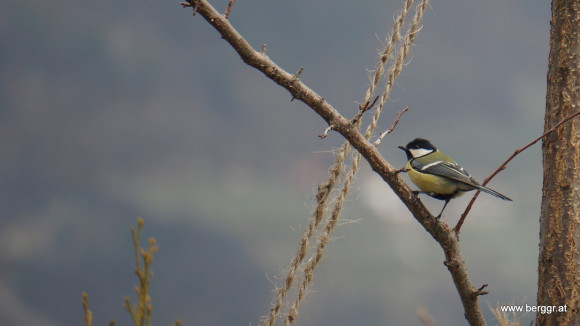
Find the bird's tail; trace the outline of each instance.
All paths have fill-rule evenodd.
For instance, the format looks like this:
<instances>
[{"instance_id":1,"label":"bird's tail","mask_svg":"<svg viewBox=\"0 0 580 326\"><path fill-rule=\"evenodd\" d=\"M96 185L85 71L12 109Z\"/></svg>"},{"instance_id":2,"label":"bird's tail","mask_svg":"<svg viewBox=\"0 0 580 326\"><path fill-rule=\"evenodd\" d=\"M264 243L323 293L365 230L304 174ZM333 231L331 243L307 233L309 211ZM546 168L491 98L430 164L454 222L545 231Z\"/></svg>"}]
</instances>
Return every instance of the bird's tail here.
<instances>
[{"instance_id":1,"label":"bird's tail","mask_svg":"<svg viewBox=\"0 0 580 326\"><path fill-rule=\"evenodd\" d=\"M487 193L507 201L513 201L510 198L492 189L488 188L484 186L481 186L477 189L479 190Z\"/></svg>"}]
</instances>

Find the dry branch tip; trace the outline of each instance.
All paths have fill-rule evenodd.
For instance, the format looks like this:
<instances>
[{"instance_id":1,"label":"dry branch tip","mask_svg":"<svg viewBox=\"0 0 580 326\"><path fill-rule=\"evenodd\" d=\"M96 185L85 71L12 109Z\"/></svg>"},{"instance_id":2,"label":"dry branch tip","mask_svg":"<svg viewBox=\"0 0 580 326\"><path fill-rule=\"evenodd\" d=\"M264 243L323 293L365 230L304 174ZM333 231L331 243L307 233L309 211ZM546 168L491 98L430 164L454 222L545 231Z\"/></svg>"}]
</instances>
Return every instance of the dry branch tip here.
<instances>
[{"instance_id":1,"label":"dry branch tip","mask_svg":"<svg viewBox=\"0 0 580 326\"><path fill-rule=\"evenodd\" d=\"M328 135L328 133L331 129L332 131L334 127L335 126L331 125L325 129L323 133L318 135L319 138L322 139L326 138Z\"/></svg>"},{"instance_id":2,"label":"dry branch tip","mask_svg":"<svg viewBox=\"0 0 580 326\"><path fill-rule=\"evenodd\" d=\"M298 71L294 74L293 75L293 76L295 80L295 81L299 80L299 78L301 74L304 70L304 67L300 67Z\"/></svg>"},{"instance_id":3,"label":"dry branch tip","mask_svg":"<svg viewBox=\"0 0 580 326\"><path fill-rule=\"evenodd\" d=\"M229 0L228 4L224 12L224 14L223 14L225 19L228 19L229 17L230 11L231 13L232 6L235 0Z\"/></svg>"},{"instance_id":4,"label":"dry branch tip","mask_svg":"<svg viewBox=\"0 0 580 326\"><path fill-rule=\"evenodd\" d=\"M385 132L381 133L377 140L374 143L375 147L381 144L383 138L387 135L393 132L396 127L398 124L403 114L407 112L410 108L409 105L402 110L398 112L395 119L391 125Z\"/></svg>"},{"instance_id":5,"label":"dry branch tip","mask_svg":"<svg viewBox=\"0 0 580 326\"><path fill-rule=\"evenodd\" d=\"M474 295L477 296L485 295L489 294L489 291L484 291L484 289L488 286L487 282L486 284L484 284L474 292Z\"/></svg>"},{"instance_id":6,"label":"dry branch tip","mask_svg":"<svg viewBox=\"0 0 580 326\"><path fill-rule=\"evenodd\" d=\"M366 112L374 107L375 107L376 103L380 96L376 96L374 100L372 102L368 101L365 102L363 106L359 104L359 111L357 114L351 121L352 124L356 124L361 119L365 112Z\"/></svg>"},{"instance_id":7,"label":"dry branch tip","mask_svg":"<svg viewBox=\"0 0 580 326\"><path fill-rule=\"evenodd\" d=\"M192 15L195 16L198 9L200 5L199 1L191 0L187 0L187 2L181 2L179 3L183 8L190 7L193 9Z\"/></svg>"},{"instance_id":8,"label":"dry branch tip","mask_svg":"<svg viewBox=\"0 0 580 326\"><path fill-rule=\"evenodd\" d=\"M402 168L400 169L395 170L395 174L405 173L411 170L407 168Z\"/></svg>"}]
</instances>

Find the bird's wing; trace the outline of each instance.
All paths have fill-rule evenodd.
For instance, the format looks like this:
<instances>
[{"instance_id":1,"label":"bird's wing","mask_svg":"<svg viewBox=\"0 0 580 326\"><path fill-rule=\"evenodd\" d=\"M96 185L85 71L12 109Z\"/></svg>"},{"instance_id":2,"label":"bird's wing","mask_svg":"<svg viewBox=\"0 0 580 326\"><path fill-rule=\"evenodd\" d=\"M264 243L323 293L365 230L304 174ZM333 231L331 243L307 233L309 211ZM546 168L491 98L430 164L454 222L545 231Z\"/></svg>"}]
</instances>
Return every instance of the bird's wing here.
<instances>
[{"instance_id":1,"label":"bird's wing","mask_svg":"<svg viewBox=\"0 0 580 326\"><path fill-rule=\"evenodd\" d=\"M475 188L479 188L480 184L472 178L472 177L467 171L457 164L453 162L444 162L440 161L436 162L422 166L413 166L417 171L424 173L431 174L447 178L453 180L461 182Z\"/></svg>"}]
</instances>

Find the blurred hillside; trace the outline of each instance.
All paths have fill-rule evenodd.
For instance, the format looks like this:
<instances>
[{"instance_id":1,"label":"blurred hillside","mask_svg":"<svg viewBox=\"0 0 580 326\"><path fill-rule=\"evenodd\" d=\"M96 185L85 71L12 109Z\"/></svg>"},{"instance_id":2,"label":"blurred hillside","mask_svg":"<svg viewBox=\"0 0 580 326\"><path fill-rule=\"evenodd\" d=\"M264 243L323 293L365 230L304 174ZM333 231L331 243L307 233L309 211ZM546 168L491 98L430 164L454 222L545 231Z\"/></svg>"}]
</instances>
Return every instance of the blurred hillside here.
<instances>
[{"instance_id":1,"label":"blurred hillside","mask_svg":"<svg viewBox=\"0 0 580 326\"><path fill-rule=\"evenodd\" d=\"M133 259L129 228L139 216L145 219L145 236L155 236L161 248L153 265L154 320L162 326L179 318L187 325L255 325L268 311L275 282L287 266L313 207L314 188L323 178L341 139L334 133L322 141L316 137L326 127L319 117L255 70L248 68L203 19L169 1L111 1L85 2L61 0L39 2L4 0L0 4L0 247L0 325L70 325L82 323L81 291L89 293L96 326L117 318L119 325L128 323L128 314L122 310L122 297L133 294ZM481 180L518 147L542 133L550 12L546 1L432 2L407 64L396 84L381 129L386 129L397 111L406 106L412 107L380 148L390 162L402 167L406 158L397 147L416 137L427 137ZM295 325L418 325L417 307L425 307L435 318L436 325L464 325L463 313L439 249L365 163L342 217L358 222L339 227ZM229 21L257 48L266 42L268 56L290 72L305 67L301 79L347 116L353 116L368 84L368 74L401 2L269 1L236 1ZM541 183L541 159L538 146L523 153L489 186L515 199L512 204L481 196L462 231L463 253L475 284L489 283L490 294L482 299L483 305L535 302L538 221ZM470 198L452 201L444 218L454 224ZM424 199L430 209L439 210L442 202ZM225 8L227 1L211 1L217 8Z\"/></svg>"}]
</instances>

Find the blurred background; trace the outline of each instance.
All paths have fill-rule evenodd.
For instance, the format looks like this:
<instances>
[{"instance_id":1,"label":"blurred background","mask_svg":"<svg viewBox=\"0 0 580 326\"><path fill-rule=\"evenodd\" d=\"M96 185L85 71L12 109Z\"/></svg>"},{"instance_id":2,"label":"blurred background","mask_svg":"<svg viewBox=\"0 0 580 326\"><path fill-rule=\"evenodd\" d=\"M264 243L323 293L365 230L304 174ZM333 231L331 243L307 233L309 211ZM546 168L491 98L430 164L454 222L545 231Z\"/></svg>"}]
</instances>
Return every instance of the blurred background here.
<instances>
[{"instance_id":1,"label":"blurred background","mask_svg":"<svg viewBox=\"0 0 580 326\"><path fill-rule=\"evenodd\" d=\"M0 325L82 325L81 292L87 291L96 325L106 325L111 318L126 326L130 317L122 307L124 295L134 295L134 262L129 228L141 216L145 221L144 238L156 236L160 247L153 265L153 323L166 326L178 318L186 325L256 325L269 311L274 289L288 265L313 209L316 185L323 180L342 140L334 131L323 141L316 136L327 127L322 119L256 70L249 68L200 16L194 16L175 1L29 1L5 0L0 3L0 283ZM393 90L378 131L386 130L399 109L411 108L379 148L388 161L399 168L405 164L405 154L396 148L417 137L426 137L482 180L516 149L542 133L549 36L549 1L449 1L433 1L402 73ZM357 222L338 226L295 325L420 325L416 309L427 309L437 325L465 325L462 308L439 247L364 162L343 213L343 220ZM355 116L382 44L403 1L236 1L229 19L256 49L266 42L268 56L291 73L304 66L301 79L347 117ZM487 307L499 304L535 304L539 206L542 175L539 143L518 156L489 186L515 199L512 203L481 195L460 233L463 255L475 285L489 283L490 294L480 299L490 326L496 323ZM471 196L452 201L443 219L454 226ZM426 197L423 201L433 213L444 203ZM222 11L227 0L211 1ZM522 316L525 325L535 318L530 314Z\"/></svg>"}]
</instances>

